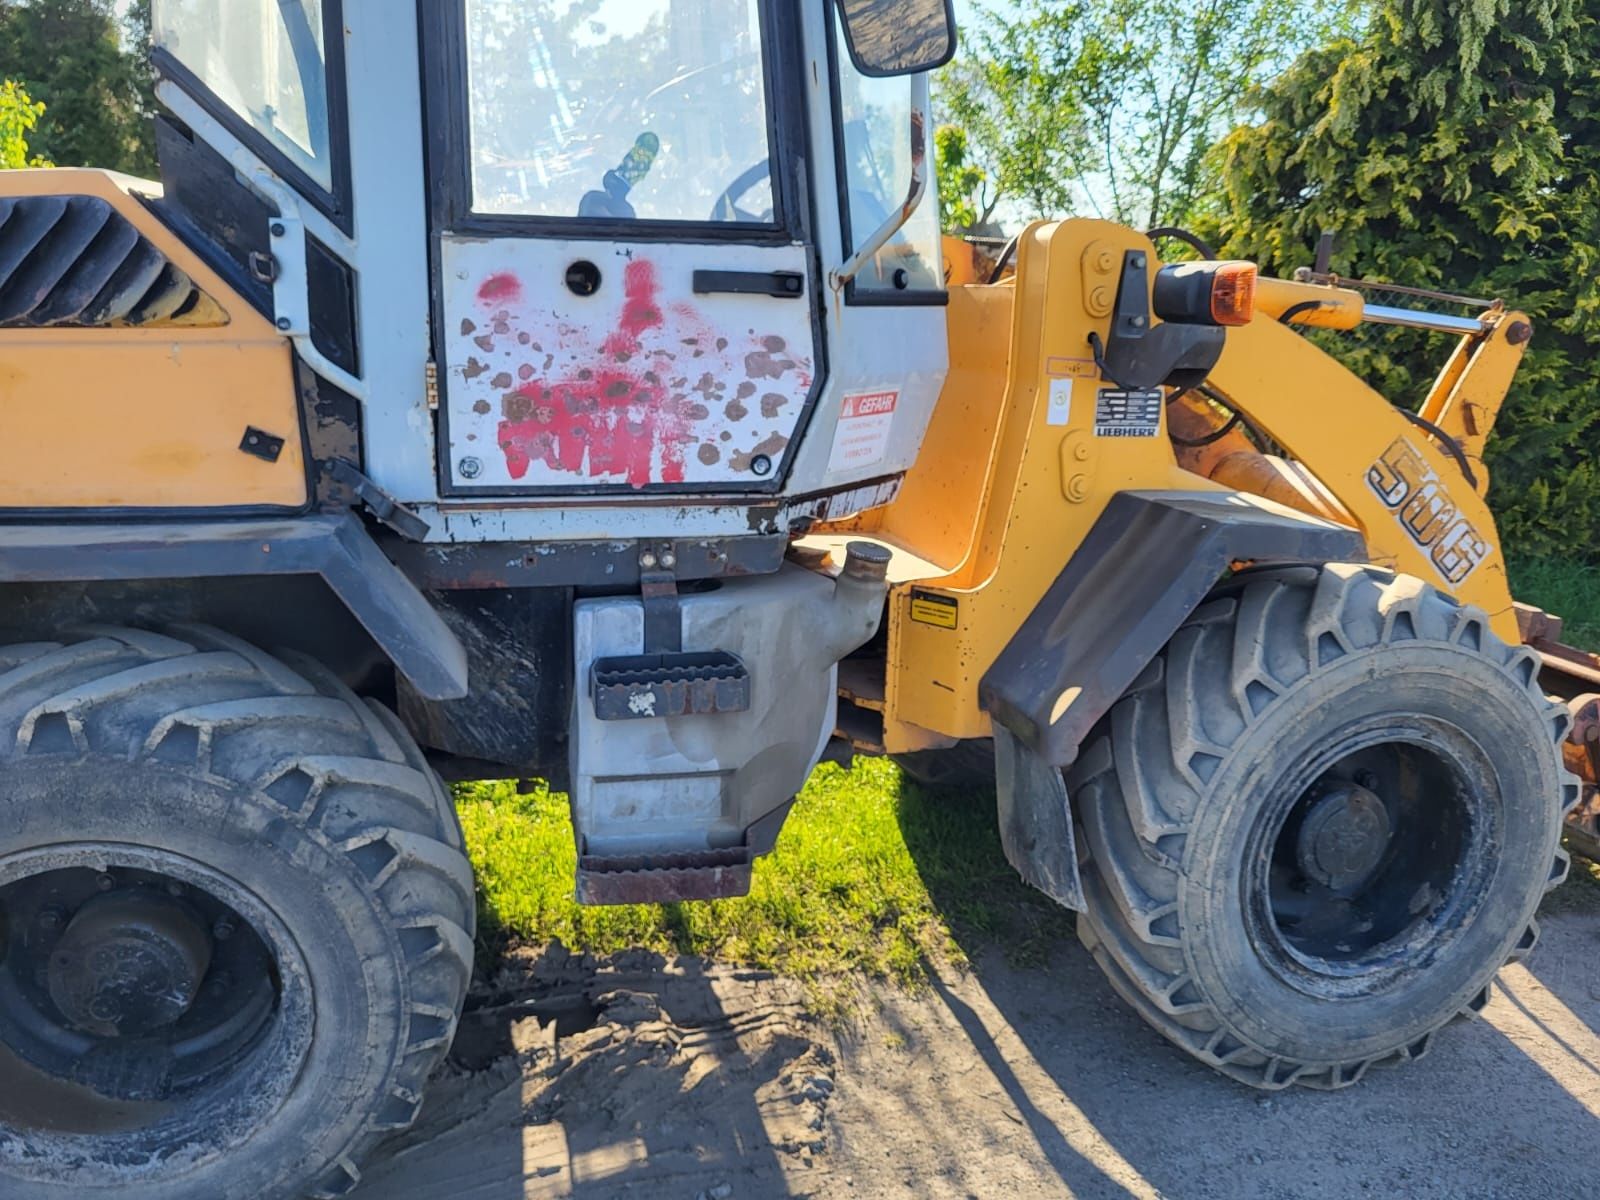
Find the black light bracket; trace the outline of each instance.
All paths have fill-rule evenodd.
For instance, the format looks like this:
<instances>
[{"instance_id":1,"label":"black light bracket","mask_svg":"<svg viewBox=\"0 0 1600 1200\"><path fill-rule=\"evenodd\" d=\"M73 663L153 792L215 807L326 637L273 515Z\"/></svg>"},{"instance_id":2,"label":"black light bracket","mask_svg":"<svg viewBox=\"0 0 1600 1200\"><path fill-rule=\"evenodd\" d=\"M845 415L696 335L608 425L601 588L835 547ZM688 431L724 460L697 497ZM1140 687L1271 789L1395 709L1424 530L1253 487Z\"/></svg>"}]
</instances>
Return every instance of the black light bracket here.
<instances>
[{"instance_id":1,"label":"black light bracket","mask_svg":"<svg viewBox=\"0 0 1600 1200\"><path fill-rule=\"evenodd\" d=\"M1096 330L1088 336L1097 366L1105 378L1125 390L1147 390L1163 386L1189 388L1201 385L1219 360L1225 344L1226 332L1222 327L1166 322L1154 326L1151 319L1149 257L1144 251L1132 250L1125 253L1118 293L1112 313L1109 336L1103 340Z\"/></svg>"}]
</instances>

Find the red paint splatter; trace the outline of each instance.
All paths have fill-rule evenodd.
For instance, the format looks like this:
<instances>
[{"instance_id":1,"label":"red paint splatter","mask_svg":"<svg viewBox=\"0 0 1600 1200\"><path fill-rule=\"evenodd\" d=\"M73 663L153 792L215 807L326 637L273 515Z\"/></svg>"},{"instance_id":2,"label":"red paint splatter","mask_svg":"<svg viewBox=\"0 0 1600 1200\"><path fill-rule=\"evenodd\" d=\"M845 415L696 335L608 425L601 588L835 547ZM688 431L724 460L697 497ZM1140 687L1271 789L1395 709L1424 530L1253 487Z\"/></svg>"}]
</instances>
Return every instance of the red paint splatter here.
<instances>
[{"instance_id":1,"label":"red paint splatter","mask_svg":"<svg viewBox=\"0 0 1600 1200\"><path fill-rule=\"evenodd\" d=\"M522 298L522 287L519 279L511 272L499 272L488 277L479 288L477 298L481 305L512 304L519 303Z\"/></svg>"},{"instance_id":2,"label":"red paint splatter","mask_svg":"<svg viewBox=\"0 0 1600 1200\"><path fill-rule=\"evenodd\" d=\"M654 265L641 260L629 264L624 277L625 305L617 328L602 344L606 364L568 379L529 382L505 399L498 437L512 479L523 479L536 461L554 470L579 473L586 467L591 477L624 475L631 486L644 488L653 482L654 459L659 447L661 483L678 483L684 480L686 449L697 440L689 431L682 395L670 394L662 382L664 349L644 350L642 336L663 325Z\"/></svg>"},{"instance_id":3,"label":"red paint splatter","mask_svg":"<svg viewBox=\"0 0 1600 1200\"><path fill-rule=\"evenodd\" d=\"M643 260L635 260L626 267L624 282L625 303L617 330L602 345L602 352L615 358L629 357L638 352L640 340L646 331L663 326L663 317L657 301L658 283L653 263Z\"/></svg>"}]
</instances>

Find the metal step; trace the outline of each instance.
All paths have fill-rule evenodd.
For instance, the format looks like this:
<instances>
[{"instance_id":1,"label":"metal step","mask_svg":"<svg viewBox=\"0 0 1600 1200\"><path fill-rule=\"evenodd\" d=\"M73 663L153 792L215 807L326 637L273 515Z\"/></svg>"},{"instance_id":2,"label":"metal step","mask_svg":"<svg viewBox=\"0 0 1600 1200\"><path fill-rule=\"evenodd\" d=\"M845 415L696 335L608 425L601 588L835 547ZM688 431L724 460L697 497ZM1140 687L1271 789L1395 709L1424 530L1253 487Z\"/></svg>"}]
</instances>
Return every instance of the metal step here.
<instances>
[{"instance_id":1,"label":"metal step","mask_svg":"<svg viewBox=\"0 0 1600 1200\"><path fill-rule=\"evenodd\" d=\"M606 856L583 855L578 859L577 884L578 902L587 905L614 905L736 898L747 895L751 885L753 854L747 846L726 849L653 855Z\"/></svg>"},{"instance_id":2,"label":"metal step","mask_svg":"<svg viewBox=\"0 0 1600 1200\"><path fill-rule=\"evenodd\" d=\"M676 652L596 659L590 667L591 697L598 720L609 721L745 712L750 708L750 673L738 656L722 651Z\"/></svg>"},{"instance_id":3,"label":"metal step","mask_svg":"<svg viewBox=\"0 0 1600 1200\"><path fill-rule=\"evenodd\" d=\"M868 754L882 754L886 751L883 742L883 716L880 712L856 706L853 702L841 699L836 716L836 736L846 741L858 752Z\"/></svg>"},{"instance_id":4,"label":"metal step","mask_svg":"<svg viewBox=\"0 0 1600 1200\"><path fill-rule=\"evenodd\" d=\"M883 659L849 659L839 663L838 690L841 699L847 700L861 708L881 712L885 709L885 663Z\"/></svg>"}]
</instances>

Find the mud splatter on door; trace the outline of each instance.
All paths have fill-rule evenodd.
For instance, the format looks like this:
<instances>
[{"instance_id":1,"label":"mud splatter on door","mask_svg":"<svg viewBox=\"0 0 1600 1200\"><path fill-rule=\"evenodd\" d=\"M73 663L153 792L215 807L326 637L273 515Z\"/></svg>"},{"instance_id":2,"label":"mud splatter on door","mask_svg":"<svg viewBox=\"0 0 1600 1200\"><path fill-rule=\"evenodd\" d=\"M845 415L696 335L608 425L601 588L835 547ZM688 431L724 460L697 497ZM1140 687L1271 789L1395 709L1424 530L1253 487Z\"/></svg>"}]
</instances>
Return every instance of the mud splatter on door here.
<instances>
[{"instance_id":1,"label":"mud splatter on door","mask_svg":"<svg viewBox=\"0 0 1600 1200\"><path fill-rule=\"evenodd\" d=\"M443 248L448 283L444 374L447 475L457 487L485 490L764 486L781 477L796 444L814 380L815 350L808 302L749 295L696 295L691 288L695 270L804 271L804 252L800 248L447 239ZM590 295L568 284L575 263L591 263L600 279Z\"/></svg>"}]
</instances>

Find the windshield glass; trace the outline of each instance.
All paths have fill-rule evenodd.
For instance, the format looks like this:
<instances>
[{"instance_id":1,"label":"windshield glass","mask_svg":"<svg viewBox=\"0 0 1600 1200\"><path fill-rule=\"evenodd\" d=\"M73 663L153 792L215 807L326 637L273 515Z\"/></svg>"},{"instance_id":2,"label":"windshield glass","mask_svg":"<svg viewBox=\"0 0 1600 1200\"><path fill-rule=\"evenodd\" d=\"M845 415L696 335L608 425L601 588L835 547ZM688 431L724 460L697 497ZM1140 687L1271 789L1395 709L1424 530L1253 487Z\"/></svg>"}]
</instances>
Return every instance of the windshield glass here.
<instances>
[{"instance_id":1,"label":"windshield glass","mask_svg":"<svg viewBox=\"0 0 1600 1200\"><path fill-rule=\"evenodd\" d=\"M558 217L770 224L775 221L769 162L767 94L757 0L586 0L466 0L467 44L474 208L478 212Z\"/></svg>"},{"instance_id":2,"label":"windshield glass","mask_svg":"<svg viewBox=\"0 0 1600 1200\"><path fill-rule=\"evenodd\" d=\"M152 27L155 44L168 52L234 113L240 116L324 190L332 189L322 0L153 0Z\"/></svg>"}]
</instances>

